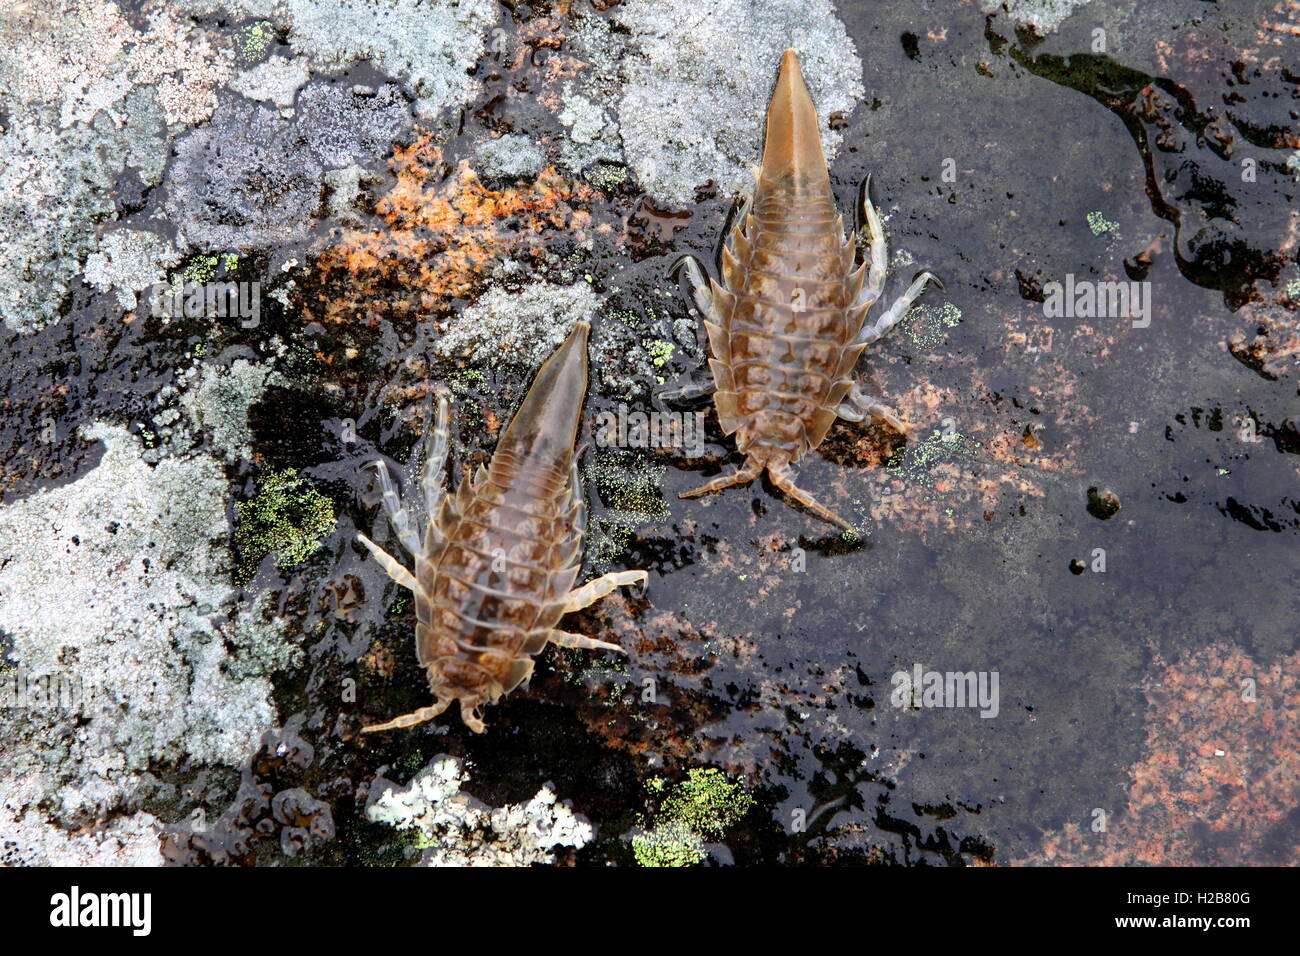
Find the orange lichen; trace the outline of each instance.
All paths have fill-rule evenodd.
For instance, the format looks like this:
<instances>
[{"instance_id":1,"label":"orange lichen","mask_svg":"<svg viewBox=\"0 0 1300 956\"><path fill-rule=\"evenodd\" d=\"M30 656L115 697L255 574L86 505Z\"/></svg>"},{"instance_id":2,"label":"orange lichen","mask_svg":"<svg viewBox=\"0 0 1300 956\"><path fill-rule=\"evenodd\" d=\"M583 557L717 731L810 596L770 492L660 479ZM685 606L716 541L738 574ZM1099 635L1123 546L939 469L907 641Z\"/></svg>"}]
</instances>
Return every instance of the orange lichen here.
<instances>
[{"instance_id":1,"label":"orange lichen","mask_svg":"<svg viewBox=\"0 0 1300 956\"><path fill-rule=\"evenodd\" d=\"M569 182L549 166L533 182L494 189L485 186L466 162L449 168L431 135L426 133L409 146L397 147L390 165L397 181L374 207L387 228L346 231L336 244L324 250L316 263L320 289L303 303L306 319L329 322L370 322L382 318L423 317L443 311L455 300L473 296L483 285L485 269L506 258L539 258L545 254L548 237L563 236L566 242L581 243L586 239L591 217L583 208L595 193L586 184Z\"/></svg>"},{"instance_id":2,"label":"orange lichen","mask_svg":"<svg viewBox=\"0 0 1300 956\"><path fill-rule=\"evenodd\" d=\"M1269 666L1260 666L1241 648L1217 644L1187 656L1180 663L1166 667L1144 687L1148 703L1145 754L1132 768L1125 812L1111 817L1105 833L1095 833L1071 823L1045 839L1040 852L1019 863L1065 865L1281 864L1300 860L1293 829L1286 825L1300 787L1300 686L1295 675L1300 653Z\"/></svg>"},{"instance_id":3,"label":"orange lichen","mask_svg":"<svg viewBox=\"0 0 1300 956\"><path fill-rule=\"evenodd\" d=\"M1243 308L1238 316L1246 328L1233 330L1219 346L1251 367L1270 377L1278 378L1293 372L1300 364L1300 314L1292 303L1281 296L1273 302L1251 303Z\"/></svg>"}]
</instances>

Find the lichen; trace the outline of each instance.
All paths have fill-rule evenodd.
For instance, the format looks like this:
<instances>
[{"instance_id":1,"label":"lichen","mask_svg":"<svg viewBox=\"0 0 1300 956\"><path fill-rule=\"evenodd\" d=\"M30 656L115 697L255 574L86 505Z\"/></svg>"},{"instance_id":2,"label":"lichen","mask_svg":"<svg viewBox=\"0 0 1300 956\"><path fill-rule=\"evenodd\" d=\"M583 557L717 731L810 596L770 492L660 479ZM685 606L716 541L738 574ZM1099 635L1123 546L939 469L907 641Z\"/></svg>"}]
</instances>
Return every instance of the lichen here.
<instances>
[{"instance_id":1,"label":"lichen","mask_svg":"<svg viewBox=\"0 0 1300 956\"><path fill-rule=\"evenodd\" d=\"M1091 2L1091 0L980 0L980 8L986 13L996 13L1004 8L1016 23L1034 28L1041 35L1056 31L1062 23L1074 13L1075 9Z\"/></svg>"},{"instance_id":2,"label":"lichen","mask_svg":"<svg viewBox=\"0 0 1300 956\"><path fill-rule=\"evenodd\" d=\"M235 541L240 560L239 576L242 582L250 580L265 556L275 552L278 566L289 567L302 563L318 548L321 542L336 527L336 518L331 501L305 478L298 477L292 468L272 472L263 478L254 497L247 501L238 503Z\"/></svg>"},{"instance_id":3,"label":"lichen","mask_svg":"<svg viewBox=\"0 0 1300 956\"><path fill-rule=\"evenodd\" d=\"M238 764L277 719L268 673L296 659L283 627L262 602L242 604L230 582L229 524L224 507L228 484L218 461L204 454L163 459L154 467L145 462L140 441L118 426L99 424L83 429L83 437L105 443L99 464L72 483L39 492L0 509L0 627L12 644L11 659L31 677L55 675L72 680L79 693L70 706L0 707L0 733L6 741L0 784L5 796L0 825L18 860L29 862L157 862L157 821L144 815L113 824L155 762ZM69 837L51 824L83 829Z\"/></svg>"},{"instance_id":4,"label":"lichen","mask_svg":"<svg viewBox=\"0 0 1300 956\"><path fill-rule=\"evenodd\" d=\"M606 510L590 519L587 556L597 570L603 570L625 550L637 528L662 520L671 513L663 497L663 481L667 467L657 465L634 452L611 448L599 450L584 467L586 479L594 483Z\"/></svg>"},{"instance_id":5,"label":"lichen","mask_svg":"<svg viewBox=\"0 0 1300 956\"><path fill-rule=\"evenodd\" d=\"M707 855L706 842L720 840L728 829L744 817L753 804L753 797L742 785L730 782L722 770L707 767L690 769L686 779L669 788L659 778L651 778L646 787L652 794L665 793L658 808L632 837L633 853L641 866L688 866L705 859Z\"/></svg>"},{"instance_id":6,"label":"lichen","mask_svg":"<svg viewBox=\"0 0 1300 956\"><path fill-rule=\"evenodd\" d=\"M508 134L497 138L485 140L475 148L475 168L484 179L534 179L545 165L545 156L533 139L522 134Z\"/></svg>"},{"instance_id":7,"label":"lichen","mask_svg":"<svg viewBox=\"0 0 1300 956\"><path fill-rule=\"evenodd\" d=\"M164 279L166 269L176 264L179 255L167 239L151 231L120 229L106 234L101 241L98 251L87 258L84 271L86 281L102 291L114 290L121 306L129 310L136 309L138 302L137 293Z\"/></svg>"},{"instance_id":8,"label":"lichen","mask_svg":"<svg viewBox=\"0 0 1300 956\"><path fill-rule=\"evenodd\" d=\"M434 348L437 354L446 357L463 357L491 366L509 365L535 369L557 347L578 320L590 320L600 307L601 298L584 284L563 286L538 280L515 292L500 288L490 290L455 319Z\"/></svg>"},{"instance_id":9,"label":"lichen","mask_svg":"<svg viewBox=\"0 0 1300 956\"><path fill-rule=\"evenodd\" d=\"M279 381L279 376L268 368L242 359L236 359L227 369L204 366L198 383L182 398L181 403L196 427L210 431L212 447L231 462L251 458L252 435L248 420L248 409L260 399L268 385Z\"/></svg>"},{"instance_id":10,"label":"lichen","mask_svg":"<svg viewBox=\"0 0 1300 956\"><path fill-rule=\"evenodd\" d=\"M469 777L458 758L444 755L436 757L403 788L392 785L375 787L366 809L366 818L412 833L414 847L420 850L422 866L522 866L554 862L555 847L582 848L594 839L594 830L585 818L574 813L567 801L559 801L552 787L546 783L529 802L492 808L462 790Z\"/></svg>"},{"instance_id":11,"label":"lichen","mask_svg":"<svg viewBox=\"0 0 1300 956\"><path fill-rule=\"evenodd\" d=\"M1086 216L1089 227L1093 235L1096 236L1111 232L1115 232L1119 228L1118 223L1108 220L1101 211L1089 211Z\"/></svg>"},{"instance_id":12,"label":"lichen","mask_svg":"<svg viewBox=\"0 0 1300 956\"><path fill-rule=\"evenodd\" d=\"M946 302L938 307L928 304L920 304L913 307L906 316L902 325L902 329L910 341L919 348L929 350L935 348L943 341L947 329L955 327L961 322L962 311L951 302Z\"/></svg>"},{"instance_id":13,"label":"lichen","mask_svg":"<svg viewBox=\"0 0 1300 956\"><path fill-rule=\"evenodd\" d=\"M485 184L465 160L448 176L443 153L432 136L424 135L408 146L397 145L390 165L395 181L391 190L376 199L375 212L386 227L347 230L316 259L318 281L334 285L333 294L306 310L307 317L326 322L353 322L375 318L405 319L440 311L481 292L494 269L519 273L528 261L544 261L558 243L580 245L589 240L590 213L586 209L596 191L585 183L567 181L547 167L534 180L496 187ZM465 325L463 312L457 323L461 344L473 348L490 342ZM530 339L527 351L536 358L540 352ZM524 317L517 316L514 324L524 328Z\"/></svg>"},{"instance_id":14,"label":"lichen","mask_svg":"<svg viewBox=\"0 0 1300 956\"><path fill-rule=\"evenodd\" d=\"M234 42L235 48L240 58L248 62L252 62L258 59L268 48L274 39L274 28L270 21L260 20L246 25L238 30L235 35Z\"/></svg>"},{"instance_id":15,"label":"lichen","mask_svg":"<svg viewBox=\"0 0 1300 956\"><path fill-rule=\"evenodd\" d=\"M851 39L829 0L716 0L702 17L694 0L625 0L610 11L609 18L590 16L576 20L573 41L597 78L589 88L565 88L561 121L569 119L566 147L573 160L619 160L618 145L638 181L653 195L682 206L691 202L696 188L711 179L725 192L750 186L749 164L754 163L776 67L784 47L796 48L822 123L823 143L832 159L840 146L841 134L825 124L828 115L852 110L862 95L862 65ZM597 85L610 79L616 84L609 94L612 117L606 116ZM743 50L743 56L718 55L723 50Z\"/></svg>"},{"instance_id":16,"label":"lichen","mask_svg":"<svg viewBox=\"0 0 1300 956\"><path fill-rule=\"evenodd\" d=\"M955 431L936 429L925 440L907 446L902 457L895 456L888 461L886 467L908 481L933 489L936 483L935 469L943 463L968 461L973 458L978 445L974 440Z\"/></svg>"},{"instance_id":17,"label":"lichen","mask_svg":"<svg viewBox=\"0 0 1300 956\"><path fill-rule=\"evenodd\" d=\"M674 343L664 340L657 340L642 343L651 360L653 366L657 369L663 369L671 357L675 349ZM665 380L663 376L656 375L656 379L659 384L663 384Z\"/></svg>"},{"instance_id":18,"label":"lichen","mask_svg":"<svg viewBox=\"0 0 1300 956\"><path fill-rule=\"evenodd\" d=\"M254 15L276 12L276 22L284 22L296 50L310 57L318 68L335 71L362 60L372 62L382 71L405 80L415 92L420 116L430 118L465 101L477 86L469 72L486 48L486 29L497 21L498 7L490 0L459 0L455 3L418 0L282 0L276 4L263 0L226 0L225 4L203 3L204 7L234 6Z\"/></svg>"},{"instance_id":19,"label":"lichen","mask_svg":"<svg viewBox=\"0 0 1300 956\"><path fill-rule=\"evenodd\" d=\"M630 180L630 175L626 166L619 163L601 161L591 164L584 172L584 178L590 183L605 192L610 192L627 184Z\"/></svg>"}]
</instances>

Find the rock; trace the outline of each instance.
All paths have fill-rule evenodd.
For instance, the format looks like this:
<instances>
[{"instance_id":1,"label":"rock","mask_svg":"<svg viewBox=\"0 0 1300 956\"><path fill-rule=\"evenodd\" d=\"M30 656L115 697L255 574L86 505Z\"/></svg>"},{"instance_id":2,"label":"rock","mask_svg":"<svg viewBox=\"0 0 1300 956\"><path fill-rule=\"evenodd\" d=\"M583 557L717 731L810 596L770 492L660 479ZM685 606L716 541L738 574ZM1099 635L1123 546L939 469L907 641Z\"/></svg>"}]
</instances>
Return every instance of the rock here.
<instances>
[{"instance_id":1,"label":"rock","mask_svg":"<svg viewBox=\"0 0 1300 956\"><path fill-rule=\"evenodd\" d=\"M615 106L626 159L648 192L682 206L691 202L696 189L711 179L728 191L751 186L748 166L759 161L766 109L784 47L795 47L822 125L823 142L829 159L835 155L842 137L826 124L831 113L852 110L863 95L862 65L853 44L829 0L773 0L761 4L737 0L710 3L706 16L689 0L628 0L608 13L629 35L612 38L607 20L589 16L578 25L575 41L598 74L616 76L621 94ZM565 102L577 140L596 136L597 123L591 111L570 97Z\"/></svg>"},{"instance_id":2,"label":"rock","mask_svg":"<svg viewBox=\"0 0 1300 956\"><path fill-rule=\"evenodd\" d=\"M6 743L0 785L5 804L0 824L27 834L29 842L8 849L17 856L67 864L100 852L82 841L41 836L32 813L61 828L90 827L83 835L109 839L103 823L132 806L133 797L153 760L237 765L277 719L267 675L294 662L299 653L260 604L240 606L232 582L226 480L217 461L206 455L165 459L153 468L143 460L140 442L120 426L100 424L85 428L83 436L106 444L100 464L71 484L38 492L0 510L0 630L13 645L7 657L15 666L0 676L0 723ZM155 823L136 818L118 835L152 829ZM135 846L135 837L122 836L123 846ZM139 848L119 851L136 858Z\"/></svg>"}]
</instances>

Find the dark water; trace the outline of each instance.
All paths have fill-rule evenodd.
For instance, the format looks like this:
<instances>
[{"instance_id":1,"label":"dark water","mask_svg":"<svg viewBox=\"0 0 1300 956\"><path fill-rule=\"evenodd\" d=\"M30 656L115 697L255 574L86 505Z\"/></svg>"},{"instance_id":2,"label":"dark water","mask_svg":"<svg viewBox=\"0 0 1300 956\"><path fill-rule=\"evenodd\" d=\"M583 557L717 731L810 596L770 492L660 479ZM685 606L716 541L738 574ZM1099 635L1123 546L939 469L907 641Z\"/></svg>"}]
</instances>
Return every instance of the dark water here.
<instances>
[{"instance_id":1,"label":"dark water","mask_svg":"<svg viewBox=\"0 0 1300 956\"><path fill-rule=\"evenodd\" d=\"M724 840L736 862L1000 863L1036 857L1046 837L1071 823L1086 830L1097 808L1123 819L1132 766L1145 760L1151 712L1147 687L1162 664L1208 648L1238 646L1262 674L1295 653L1300 512L1295 341L1297 178L1283 164L1296 143L1296 48L1258 49L1256 23L1276 17L1270 4L1193 4L1112 30L1111 53L1091 52L1100 13L1086 6L1046 42L956 1L885 14L865 3L840 9L865 65L866 101L849 117L831 177L846 214L868 172L894 251L906 249L883 298L888 302L922 266L945 282L921 301L934 310L867 351L867 377L912 427L836 425L822 450L799 463L798 484L862 522L863 536L847 541L760 482L696 501L676 497L736 459L711 415L704 462L661 453L603 460L638 478L590 488L604 566L651 569L647 595L608 599L567 625L628 646L627 664L550 650L530 688L490 710L488 735L473 737L454 719L361 741L359 725L427 704L409 643L413 614L351 542L376 505L356 467L379 452L401 461L413 443L429 380L451 371L426 362L436 331L401 315L353 325L313 324L270 302L258 337L278 333L302 355L294 385L274 388L253 412L255 460L231 469L238 488L276 467L304 469L338 506L338 528L310 563L286 573L265 562L250 588L273 590L281 613L309 638L306 668L278 680L277 705L287 725L235 776L156 767L163 778L196 784L183 801L149 808L178 825L166 849L176 862L282 861L370 863L404 859L391 830L363 822L359 808L377 774L402 781L440 751L469 759L475 794L493 806L530 798L545 779L601 828L577 862L632 861L625 835L646 803L644 779L721 766L753 792L757 803ZM7 460L31 462L6 477L6 501L86 471L98 453L70 437L51 452L31 436L50 415L64 437L83 421L135 421L184 351L202 339L218 362L256 353L256 340L177 325L162 335L115 323L113 299L85 291L69 302L69 319L27 339L5 334L2 348L20 358L0 439ZM733 198L706 188L689 210L664 209L629 185L591 194L590 221L627 231L627 247L600 240L579 266L610 299L598 324L627 309L662 339L688 302L653 296L672 260L688 250L711 263ZM543 134L555 117L527 106L526 74L485 57L483 97L437 137L449 168L488 130ZM891 675L923 669L998 673L999 712L893 707ZM1047 288L1071 273L1077 280L1149 282L1150 326L1122 317L1046 317ZM300 788L300 822L328 807L329 835L287 845L270 796ZM465 396L505 415L527 380L505 373L465 387ZM467 467L492 450L482 428L464 427L456 455ZM1292 837L1279 830L1241 849L1247 861L1273 860ZM339 294L348 277L319 273L293 305ZM197 806L219 823L200 837L180 823ZM325 366L306 357L351 349L359 361ZM356 678L361 706L339 703L339 684ZM574 247L557 229L545 249L564 260ZM365 294L400 296L409 291L391 277ZM642 516L630 533L617 530L630 499ZM344 445L338 423L354 417L360 441ZM449 316L482 288L437 303ZM654 680L655 703L624 692ZM1185 862L1213 862L1218 848L1208 843ZM264 263L249 258L238 277L255 279ZM1245 157L1258 159L1253 183L1240 177ZM393 183L379 157L377 196ZM333 239L319 234L306 248L315 255ZM691 370L680 349L668 371ZM592 415L615 402L593 393Z\"/></svg>"}]
</instances>

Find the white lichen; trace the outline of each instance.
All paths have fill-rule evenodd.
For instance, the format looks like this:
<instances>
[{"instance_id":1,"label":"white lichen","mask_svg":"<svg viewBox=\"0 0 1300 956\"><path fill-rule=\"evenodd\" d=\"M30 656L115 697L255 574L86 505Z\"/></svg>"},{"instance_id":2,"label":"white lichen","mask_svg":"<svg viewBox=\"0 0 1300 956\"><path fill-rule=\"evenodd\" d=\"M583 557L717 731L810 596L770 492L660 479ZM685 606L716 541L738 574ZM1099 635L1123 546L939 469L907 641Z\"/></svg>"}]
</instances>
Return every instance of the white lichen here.
<instances>
[{"instance_id":1,"label":"white lichen","mask_svg":"<svg viewBox=\"0 0 1300 956\"><path fill-rule=\"evenodd\" d=\"M837 153L842 136L827 124L832 113L851 111L863 97L861 60L830 0L717 0L703 10L692 0L627 0L609 11L621 31L612 31L605 18L587 17L576 25L574 39L597 76L617 78L612 94L624 153L638 180L653 194L681 205L690 202L697 187L711 179L726 191L747 188L752 182L747 169L759 158L767 105L783 49L794 47L822 123L822 139L829 159ZM578 110L573 125L579 136L588 134Z\"/></svg>"},{"instance_id":2,"label":"white lichen","mask_svg":"<svg viewBox=\"0 0 1300 956\"><path fill-rule=\"evenodd\" d=\"M212 447L229 461L252 458L250 443L252 436L248 421L248 409L261 398L267 386L279 380L275 372L241 358L234 361L229 368L203 367L200 382L182 398L182 405L196 427L210 431Z\"/></svg>"},{"instance_id":3,"label":"white lichen","mask_svg":"<svg viewBox=\"0 0 1300 956\"><path fill-rule=\"evenodd\" d=\"M309 80L310 70L305 58L299 57L291 59L273 55L264 62L237 75L229 84L230 88L250 99L261 102L271 102L280 109L281 115L292 116L295 93Z\"/></svg>"},{"instance_id":4,"label":"white lichen","mask_svg":"<svg viewBox=\"0 0 1300 956\"><path fill-rule=\"evenodd\" d=\"M437 354L444 357L467 357L476 362L493 366L510 365L534 368L550 355L578 320L590 320L601 305L602 299L583 282L567 286L537 281L514 293L498 287L490 290L457 317L434 347Z\"/></svg>"},{"instance_id":5,"label":"white lichen","mask_svg":"<svg viewBox=\"0 0 1300 956\"><path fill-rule=\"evenodd\" d=\"M106 234L100 242L99 250L87 257L83 273L87 282L101 291L115 290L119 302L125 309L134 310L138 301L137 293L166 278L166 270L179 262L180 254L166 238L152 232L142 230L120 229Z\"/></svg>"},{"instance_id":6,"label":"white lichen","mask_svg":"<svg viewBox=\"0 0 1300 956\"><path fill-rule=\"evenodd\" d=\"M462 790L468 776L458 759L446 755L434 758L404 789L388 786L373 794L365 812L368 819L416 833L423 866L519 866L554 862L555 847L581 848L592 841L595 831L585 818L573 812L568 802L560 802L549 784L543 786L531 800L494 809Z\"/></svg>"},{"instance_id":7,"label":"white lichen","mask_svg":"<svg viewBox=\"0 0 1300 956\"><path fill-rule=\"evenodd\" d=\"M980 0L980 9L986 13L993 13L1005 9L1015 22L1023 26L1031 26L1041 35L1056 31L1065 20L1072 16L1076 9L1091 2L1091 0Z\"/></svg>"},{"instance_id":8,"label":"white lichen","mask_svg":"<svg viewBox=\"0 0 1300 956\"><path fill-rule=\"evenodd\" d=\"M0 735L5 741L0 790L10 823L36 809L52 826L96 826L124 808L154 761L238 764L276 722L269 672L295 663L299 653L261 604L240 605L233 584L226 479L219 463L207 454L163 459L155 468L145 462L140 441L118 425L99 424L83 429L83 437L105 443L100 463L74 482L38 492L0 509L0 629L12 643L9 657L15 666L0 681ZM41 692L53 683L68 691L60 696Z\"/></svg>"}]
</instances>

